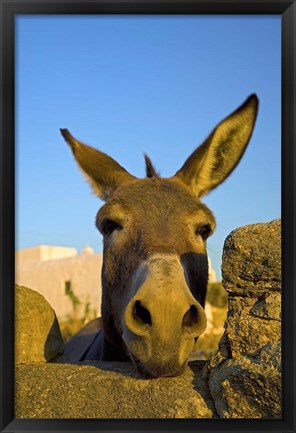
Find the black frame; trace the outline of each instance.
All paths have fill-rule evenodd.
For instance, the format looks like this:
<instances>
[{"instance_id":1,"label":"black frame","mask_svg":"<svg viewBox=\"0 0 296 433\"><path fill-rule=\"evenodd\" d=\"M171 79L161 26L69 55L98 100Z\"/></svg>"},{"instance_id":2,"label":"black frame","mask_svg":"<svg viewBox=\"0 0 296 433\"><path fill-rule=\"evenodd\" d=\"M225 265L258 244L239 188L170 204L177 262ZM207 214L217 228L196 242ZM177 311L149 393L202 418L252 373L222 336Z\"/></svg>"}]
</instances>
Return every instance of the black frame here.
<instances>
[{"instance_id":1,"label":"black frame","mask_svg":"<svg viewBox=\"0 0 296 433\"><path fill-rule=\"evenodd\" d=\"M2 108L1 112L0 179L0 315L1 324L0 333L0 385L0 424L1 432L74 432L91 431L110 432L135 431L155 432L192 431L215 433L223 431L232 432L296 432L295 423L295 319L294 312L296 308L293 290L295 285L295 204L295 181L296 153L293 147L296 143L295 128L296 119L295 100L296 93L295 80L296 5L295 0L166 0L136 0L132 1L120 0L74 0L70 1L36 0L0 0L1 58L1 92ZM19 14L105 14L248 14L252 15L265 14L281 15L282 25L282 205L283 239L282 243L283 259L283 386L282 419L229 419L225 420L199 419L170 420L158 419L152 420L116 419L50 419L14 419L14 259L15 231L14 122L14 16Z\"/></svg>"}]
</instances>

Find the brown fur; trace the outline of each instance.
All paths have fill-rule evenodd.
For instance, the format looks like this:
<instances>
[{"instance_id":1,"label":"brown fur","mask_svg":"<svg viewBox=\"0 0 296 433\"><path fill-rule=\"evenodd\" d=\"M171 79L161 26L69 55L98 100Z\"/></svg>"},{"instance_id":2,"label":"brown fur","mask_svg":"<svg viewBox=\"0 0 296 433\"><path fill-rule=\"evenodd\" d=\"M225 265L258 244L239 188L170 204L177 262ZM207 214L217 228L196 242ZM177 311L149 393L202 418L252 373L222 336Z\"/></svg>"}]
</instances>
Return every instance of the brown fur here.
<instances>
[{"instance_id":1,"label":"brown fur","mask_svg":"<svg viewBox=\"0 0 296 433\"><path fill-rule=\"evenodd\" d=\"M242 106L218 125L204 143L197 148L175 175L166 179L159 177L149 158L145 155L147 179L137 179L107 155L79 142L66 130L62 130L63 136L70 145L79 166L95 191L107 203L99 210L95 223L104 236L102 279L102 330L99 337L94 340L95 350L90 350L86 353L96 353L99 358L105 360L125 360L129 357L141 374L151 377L176 375L182 372L199 335L205 330L206 320L203 309L205 300L208 276L208 267L206 251L206 238L215 230L215 220L211 211L199 199L226 179L238 163L244 152L252 133L257 113L258 99L253 94Z\"/></svg>"},{"instance_id":2,"label":"brown fur","mask_svg":"<svg viewBox=\"0 0 296 433\"><path fill-rule=\"evenodd\" d=\"M148 178L155 177L159 177L159 173L156 170L152 163L150 158L145 154L144 155L146 166L146 175Z\"/></svg>"}]
</instances>

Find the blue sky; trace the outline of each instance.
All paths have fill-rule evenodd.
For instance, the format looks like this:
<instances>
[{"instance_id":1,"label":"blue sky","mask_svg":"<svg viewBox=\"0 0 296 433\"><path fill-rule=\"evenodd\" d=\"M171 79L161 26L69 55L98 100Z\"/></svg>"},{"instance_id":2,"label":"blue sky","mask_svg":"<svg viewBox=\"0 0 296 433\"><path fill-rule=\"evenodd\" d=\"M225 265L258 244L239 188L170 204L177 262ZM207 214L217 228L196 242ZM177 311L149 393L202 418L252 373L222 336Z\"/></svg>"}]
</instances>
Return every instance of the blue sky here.
<instances>
[{"instance_id":1,"label":"blue sky","mask_svg":"<svg viewBox=\"0 0 296 433\"><path fill-rule=\"evenodd\" d=\"M67 146L59 133L59 128L68 128L78 139L109 154L134 175L144 178L145 172L143 153L148 153L157 168L164 177L173 175L191 153L207 136L215 125L236 108L252 93L256 92L260 100L260 109L255 131L243 159L231 176L220 186L203 199L215 214L217 221L216 233L208 240L208 252L219 278L223 241L232 229L247 224L269 221L280 217L281 203L281 168L280 17L276 16L18 16L16 25L16 248L24 248L41 244L72 246L80 251L87 243L98 252L102 251L102 239L94 224L96 212L103 202L93 195L78 169Z\"/></svg>"}]
</instances>

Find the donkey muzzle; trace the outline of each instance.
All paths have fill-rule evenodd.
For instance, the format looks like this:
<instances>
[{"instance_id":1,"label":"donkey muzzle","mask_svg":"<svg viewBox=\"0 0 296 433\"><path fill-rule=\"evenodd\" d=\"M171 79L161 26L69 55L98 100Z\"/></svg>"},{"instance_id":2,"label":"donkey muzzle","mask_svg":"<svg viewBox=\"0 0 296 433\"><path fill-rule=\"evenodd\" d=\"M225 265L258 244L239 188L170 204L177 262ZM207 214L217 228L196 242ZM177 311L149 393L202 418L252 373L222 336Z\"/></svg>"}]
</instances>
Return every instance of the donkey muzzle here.
<instances>
[{"instance_id":1,"label":"donkey muzzle","mask_svg":"<svg viewBox=\"0 0 296 433\"><path fill-rule=\"evenodd\" d=\"M182 266L178 257L173 255L159 255L154 256L137 270L133 278L132 284L134 294L128 303L124 315L123 338L132 359L137 369L141 374L152 377L171 376L181 374L195 345L197 338L206 330L206 318L204 310L197 300L192 295L188 287Z\"/></svg>"}]
</instances>

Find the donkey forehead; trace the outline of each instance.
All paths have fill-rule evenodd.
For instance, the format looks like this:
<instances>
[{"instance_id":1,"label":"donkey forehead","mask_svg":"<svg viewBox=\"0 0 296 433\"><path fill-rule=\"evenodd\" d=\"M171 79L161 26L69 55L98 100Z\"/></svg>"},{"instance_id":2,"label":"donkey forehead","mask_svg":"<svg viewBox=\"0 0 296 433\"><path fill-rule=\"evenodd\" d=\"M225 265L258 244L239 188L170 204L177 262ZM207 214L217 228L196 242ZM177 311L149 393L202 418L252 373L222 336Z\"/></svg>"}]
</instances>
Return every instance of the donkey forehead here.
<instances>
[{"instance_id":1,"label":"donkey forehead","mask_svg":"<svg viewBox=\"0 0 296 433\"><path fill-rule=\"evenodd\" d=\"M193 196L187 187L177 180L173 179L153 178L147 179L139 179L122 186L117 189L98 213L98 220L106 216L123 217L127 216L131 217L133 216L138 217L142 216L147 218L152 217L160 218L170 216L199 219L202 221L210 223L214 229L215 223L215 219L213 214L206 205L200 202L200 200Z\"/></svg>"}]
</instances>

